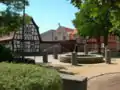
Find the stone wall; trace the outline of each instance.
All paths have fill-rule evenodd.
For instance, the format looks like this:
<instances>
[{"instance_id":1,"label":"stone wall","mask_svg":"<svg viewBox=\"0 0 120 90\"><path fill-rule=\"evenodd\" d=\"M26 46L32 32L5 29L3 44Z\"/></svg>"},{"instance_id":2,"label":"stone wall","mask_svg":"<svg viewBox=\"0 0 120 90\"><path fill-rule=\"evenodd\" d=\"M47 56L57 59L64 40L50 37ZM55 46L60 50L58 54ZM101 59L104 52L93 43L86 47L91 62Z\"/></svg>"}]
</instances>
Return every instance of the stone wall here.
<instances>
[{"instance_id":1,"label":"stone wall","mask_svg":"<svg viewBox=\"0 0 120 90\"><path fill-rule=\"evenodd\" d=\"M62 74L60 75L63 81L63 90L87 90L87 78L85 77L74 75Z\"/></svg>"},{"instance_id":2,"label":"stone wall","mask_svg":"<svg viewBox=\"0 0 120 90\"><path fill-rule=\"evenodd\" d=\"M46 50L48 54L53 54L53 51L56 46L57 46L57 50L59 54L61 51L61 46L58 44L40 44L40 48L42 52L45 50Z\"/></svg>"}]
</instances>

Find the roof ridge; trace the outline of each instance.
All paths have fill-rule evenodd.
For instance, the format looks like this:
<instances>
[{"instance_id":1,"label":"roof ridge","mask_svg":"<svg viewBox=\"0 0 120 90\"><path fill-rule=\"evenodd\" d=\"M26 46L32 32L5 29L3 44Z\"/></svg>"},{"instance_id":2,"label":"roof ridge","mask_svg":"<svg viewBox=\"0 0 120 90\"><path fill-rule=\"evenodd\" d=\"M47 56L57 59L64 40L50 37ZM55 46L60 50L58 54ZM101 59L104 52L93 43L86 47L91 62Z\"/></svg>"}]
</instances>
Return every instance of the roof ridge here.
<instances>
[{"instance_id":1,"label":"roof ridge","mask_svg":"<svg viewBox=\"0 0 120 90\"><path fill-rule=\"evenodd\" d=\"M62 27L70 29L74 29L73 30L75 29L65 26L60 26Z\"/></svg>"},{"instance_id":2,"label":"roof ridge","mask_svg":"<svg viewBox=\"0 0 120 90\"><path fill-rule=\"evenodd\" d=\"M51 31L56 31L53 29L49 29L51 30L46 31L40 34L44 34L47 33Z\"/></svg>"}]
</instances>

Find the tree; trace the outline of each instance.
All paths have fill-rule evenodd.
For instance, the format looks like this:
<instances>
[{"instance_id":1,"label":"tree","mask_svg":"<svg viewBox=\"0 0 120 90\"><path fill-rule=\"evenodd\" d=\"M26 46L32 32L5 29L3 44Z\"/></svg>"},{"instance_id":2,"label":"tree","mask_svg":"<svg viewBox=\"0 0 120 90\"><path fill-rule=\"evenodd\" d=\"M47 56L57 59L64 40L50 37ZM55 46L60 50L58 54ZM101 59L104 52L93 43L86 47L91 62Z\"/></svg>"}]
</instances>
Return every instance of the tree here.
<instances>
[{"instance_id":1,"label":"tree","mask_svg":"<svg viewBox=\"0 0 120 90\"><path fill-rule=\"evenodd\" d=\"M80 9L81 4L87 1L95 2L103 5L104 4L109 4L110 6L110 4L114 7L118 7L120 3L120 0L67 0L69 1L76 7Z\"/></svg>"},{"instance_id":2,"label":"tree","mask_svg":"<svg viewBox=\"0 0 120 90\"><path fill-rule=\"evenodd\" d=\"M19 11L23 10L24 6L24 2L27 7L29 4L28 0L0 0L0 4L1 3L7 6L7 10L9 7L9 10L12 10L16 12L21 12Z\"/></svg>"},{"instance_id":3,"label":"tree","mask_svg":"<svg viewBox=\"0 0 120 90\"><path fill-rule=\"evenodd\" d=\"M93 20L102 26L102 30L99 31L101 32L101 31L105 33L103 35L104 37L104 44L106 48L108 44L108 37L109 33L113 32L114 33L116 32L117 35L119 31L120 21L118 18L120 18L119 13L120 15L119 11L120 13L120 1L118 0L71 0L71 3L80 10L79 12L81 13L81 11L83 8L87 8L86 9L84 13L88 12L86 11L89 10L89 17L95 19ZM116 23L117 21L117 25L116 27ZM77 25L79 25L78 23ZM100 30L98 30L96 30L98 31Z\"/></svg>"},{"instance_id":4,"label":"tree","mask_svg":"<svg viewBox=\"0 0 120 90\"><path fill-rule=\"evenodd\" d=\"M6 6L6 10L4 10L0 11L0 33L4 33L9 32L15 30L17 30L21 24L22 16L21 17L20 13L24 8L24 2L27 7L29 5L28 0L0 0L0 4L1 3Z\"/></svg>"},{"instance_id":5,"label":"tree","mask_svg":"<svg viewBox=\"0 0 120 90\"><path fill-rule=\"evenodd\" d=\"M81 6L81 10L75 14L76 17L73 21L74 26L77 28L79 35L83 36L86 37L84 36L89 36L90 38L94 38L92 37L96 38L98 45L98 53L101 53L101 49L100 36L103 35L103 29L102 31L103 26L102 23L98 22L97 22L95 18L90 17L90 11L89 4L83 7L85 8L82 8Z\"/></svg>"}]
</instances>

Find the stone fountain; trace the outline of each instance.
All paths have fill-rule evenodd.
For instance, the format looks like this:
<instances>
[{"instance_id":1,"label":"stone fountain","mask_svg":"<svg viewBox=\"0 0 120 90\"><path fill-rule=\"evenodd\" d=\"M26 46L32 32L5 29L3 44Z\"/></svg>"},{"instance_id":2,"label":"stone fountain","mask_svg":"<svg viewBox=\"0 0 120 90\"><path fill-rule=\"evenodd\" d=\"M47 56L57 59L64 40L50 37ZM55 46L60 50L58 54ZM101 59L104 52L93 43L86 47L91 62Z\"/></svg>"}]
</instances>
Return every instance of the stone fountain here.
<instances>
[{"instance_id":1,"label":"stone fountain","mask_svg":"<svg viewBox=\"0 0 120 90\"><path fill-rule=\"evenodd\" d=\"M87 39L83 39L83 40L82 44L80 39L76 41L78 43L76 43L74 51L72 53L68 53L61 55L60 60L61 62L68 63L72 63L76 65L78 63L84 64L95 63L99 63L103 62L103 56L98 54L92 54L88 53L88 50ZM84 52L80 52L79 49L80 46L84 46L83 49L84 47Z\"/></svg>"}]
</instances>

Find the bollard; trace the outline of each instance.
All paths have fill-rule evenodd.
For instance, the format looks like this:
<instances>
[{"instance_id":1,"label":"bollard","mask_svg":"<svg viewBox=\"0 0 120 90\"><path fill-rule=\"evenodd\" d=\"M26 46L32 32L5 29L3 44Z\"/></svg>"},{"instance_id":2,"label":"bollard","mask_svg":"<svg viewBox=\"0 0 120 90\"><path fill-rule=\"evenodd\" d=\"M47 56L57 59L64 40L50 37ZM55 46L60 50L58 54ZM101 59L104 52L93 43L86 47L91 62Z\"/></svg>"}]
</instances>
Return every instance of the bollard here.
<instances>
[{"instance_id":1,"label":"bollard","mask_svg":"<svg viewBox=\"0 0 120 90\"><path fill-rule=\"evenodd\" d=\"M53 55L54 59L58 59L58 55L57 50L58 49L54 48Z\"/></svg>"},{"instance_id":2,"label":"bollard","mask_svg":"<svg viewBox=\"0 0 120 90\"><path fill-rule=\"evenodd\" d=\"M54 53L54 59L58 59L58 54L56 53Z\"/></svg>"},{"instance_id":3,"label":"bollard","mask_svg":"<svg viewBox=\"0 0 120 90\"><path fill-rule=\"evenodd\" d=\"M84 47L84 52L86 56L88 53L87 44L85 44Z\"/></svg>"},{"instance_id":4,"label":"bollard","mask_svg":"<svg viewBox=\"0 0 120 90\"><path fill-rule=\"evenodd\" d=\"M111 51L109 49L105 49L105 60L107 64L110 64L111 62Z\"/></svg>"},{"instance_id":5,"label":"bollard","mask_svg":"<svg viewBox=\"0 0 120 90\"><path fill-rule=\"evenodd\" d=\"M77 65L77 61L76 56L77 56L76 52L72 52L72 57L71 61L72 65Z\"/></svg>"},{"instance_id":6,"label":"bollard","mask_svg":"<svg viewBox=\"0 0 120 90\"><path fill-rule=\"evenodd\" d=\"M48 63L48 55L46 51L44 51L43 54L43 63Z\"/></svg>"}]
</instances>

